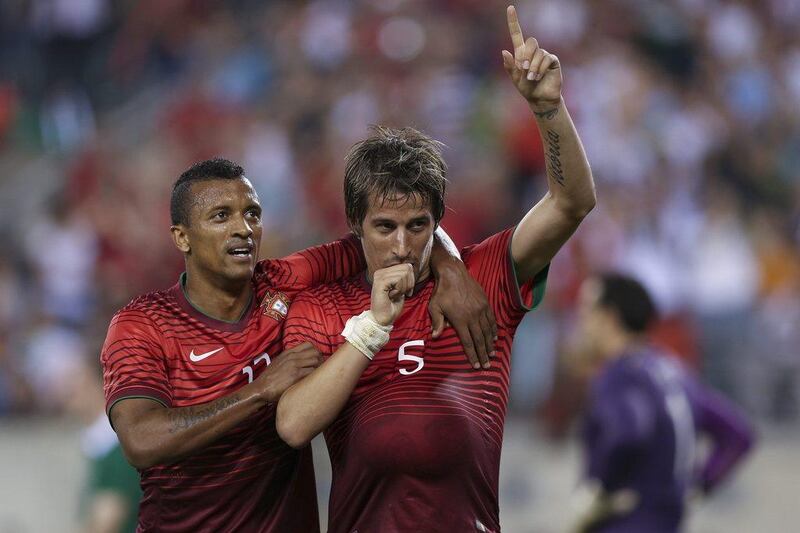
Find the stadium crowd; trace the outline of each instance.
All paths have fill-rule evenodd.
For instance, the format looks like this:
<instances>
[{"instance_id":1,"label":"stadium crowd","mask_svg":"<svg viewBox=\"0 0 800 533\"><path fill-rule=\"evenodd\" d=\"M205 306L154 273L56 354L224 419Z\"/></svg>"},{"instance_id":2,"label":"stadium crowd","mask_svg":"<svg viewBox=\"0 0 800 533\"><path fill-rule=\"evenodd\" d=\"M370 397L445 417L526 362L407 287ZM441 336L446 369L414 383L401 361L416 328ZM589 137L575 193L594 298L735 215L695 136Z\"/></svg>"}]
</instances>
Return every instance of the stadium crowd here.
<instances>
[{"instance_id":1,"label":"stadium crowd","mask_svg":"<svg viewBox=\"0 0 800 533\"><path fill-rule=\"evenodd\" d=\"M506 47L503 5L479 0L413 1L194 1L30 0L0 3L0 160L44 160L60 169L58 184L31 182L30 194L41 195L40 210L2 215L5 251L0 258L0 416L60 413L77 369L96 362L109 317L133 295L173 284L183 265L169 238L168 192L180 171L194 161L219 154L241 162L262 198L266 254L275 256L346 233L341 196L344 153L373 124L412 125L445 142L451 186L444 226L458 244L469 244L516 221L513 217L545 190L544 155L535 124L505 78L499 51ZM800 409L800 96L800 0L543 0L518 3L521 23L564 63L566 98L586 147L598 187L598 206L554 261L544 306L525 321L517 336L511 407L528 414L537 408L554 434L562 434L580 398L576 393L587 371L570 357L577 288L589 272L614 268L639 276L656 296L663 317L654 335L716 386L762 420L796 423Z\"/></svg>"}]
</instances>

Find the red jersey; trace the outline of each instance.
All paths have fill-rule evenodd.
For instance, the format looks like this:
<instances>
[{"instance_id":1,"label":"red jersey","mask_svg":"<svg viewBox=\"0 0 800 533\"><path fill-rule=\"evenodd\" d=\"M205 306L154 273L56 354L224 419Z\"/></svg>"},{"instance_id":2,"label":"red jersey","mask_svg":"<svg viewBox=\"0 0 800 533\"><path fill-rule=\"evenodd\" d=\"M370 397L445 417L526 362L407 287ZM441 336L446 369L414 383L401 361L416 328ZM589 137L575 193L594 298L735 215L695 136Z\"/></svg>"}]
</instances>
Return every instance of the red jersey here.
<instances>
[{"instance_id":1,"label":"red jersey","mask_svg":"<svg viewBox=\"0 0 800 533\"><path fill-rule=\"evenodd\" d=\"M283 349L282 327L292 299L299 291L364 269L359 243L353 238L305 250L284 259L258 262L252 281L254 297L242 318L236 324L215 320L196 310L186 298L181 281L169 289L140 296L113 316L101 356L107 412L121 399L141 397L150 398L168 407L183 407L209 402L231 393L256 378ZM310 448L295 452L280 439L275 428L274 406L270 406L196 454L173 463L141 470L142 495L138 531L314 532L319 530L315 485Z\"/></svg>"},{"instance_id":2,"label":"red jersey","mask_svg":"<svg viewBox=\"0 0 800 533\"><path fill-rule=\"evenodd\" d=\"M511 228L461 252L468 270L486 292L496 316L499 337L490 369L477 371L470 366L456 333L450 327L437 339L431 339L431 322L427 307L435 284L430 279L417 287L394 325L390 340L365 370L343 411L324 433L332 464L333 479L329 510L330 533L421 531L499 531L498 478L503 429L508 400L510 357L513 335L524 314L542 299L547 270L519 289L510 254ZM370 287L362 274L299 294L291 308L284 328L287 348L309 340L328 357L345 341L340 335L346 321L370 307Z\"/></svg>"}]
</instances>

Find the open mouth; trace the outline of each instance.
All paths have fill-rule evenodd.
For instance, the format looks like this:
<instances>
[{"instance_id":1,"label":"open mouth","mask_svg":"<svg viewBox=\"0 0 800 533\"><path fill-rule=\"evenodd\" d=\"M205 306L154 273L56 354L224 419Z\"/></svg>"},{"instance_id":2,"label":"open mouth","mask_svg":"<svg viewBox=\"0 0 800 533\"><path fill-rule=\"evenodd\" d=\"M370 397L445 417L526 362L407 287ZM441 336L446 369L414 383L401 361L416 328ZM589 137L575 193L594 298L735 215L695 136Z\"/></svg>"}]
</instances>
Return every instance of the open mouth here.
<instances>
[{"instance_id":1,"label":"open mouth","mask_svg":"<svg viewBox=\"0 0 800 533\"><path fill-rule=\"evenodd\" d=\"M227 251L228 254L236 258L241 259L251 259L253 255L253 251L254 245L250 244L245 245L230 247Z\"/></svg>"}]
</instances>

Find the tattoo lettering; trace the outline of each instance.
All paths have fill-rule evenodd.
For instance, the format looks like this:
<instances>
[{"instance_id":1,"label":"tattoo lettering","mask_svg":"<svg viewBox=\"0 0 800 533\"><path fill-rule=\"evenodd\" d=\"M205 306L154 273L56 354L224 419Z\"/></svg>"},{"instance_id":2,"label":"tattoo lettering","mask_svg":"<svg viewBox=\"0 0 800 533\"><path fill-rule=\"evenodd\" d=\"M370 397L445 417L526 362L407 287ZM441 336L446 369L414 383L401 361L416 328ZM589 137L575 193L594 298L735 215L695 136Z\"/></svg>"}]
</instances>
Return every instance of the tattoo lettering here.
<instances>
[{"instance_id":1,"label":"tattoo lettering","mask_svg":"<svg viewBox=\"0 0 800 533\"><path fill-rule=\"evenodd\" d=\"M547 168L551 179L563 187L565 183L561 161L560 146L560 136L555 132L551 130L546 130L546 152Z\"/></svg>"},{"instance_id":2,"label":"tattoo lettering","mask_svg":"<svg viewBox=\"0 0 800 533\"><path fill-rule=\"evenodd\" d=\"M548 120L552 120L558 113L559 109L557 107L546 111L538 112L534 111L534 115L538 118Z\"/></svg>"},{"instance_id":3,"label":"tattoo lettering","mask_svg":"<svg viewBox=\"0 0 800 533\"><path fill-rule=\"evenodd\" d=\"M170 415L171 426L169 430L170 433L175 433L179 431L188 429L197 424L212 417L218 413L238 403L241 400L237 394L228 398L222 398L206 406L192 407L188 407L172 413Z\"/></svg>"}]
</instances>

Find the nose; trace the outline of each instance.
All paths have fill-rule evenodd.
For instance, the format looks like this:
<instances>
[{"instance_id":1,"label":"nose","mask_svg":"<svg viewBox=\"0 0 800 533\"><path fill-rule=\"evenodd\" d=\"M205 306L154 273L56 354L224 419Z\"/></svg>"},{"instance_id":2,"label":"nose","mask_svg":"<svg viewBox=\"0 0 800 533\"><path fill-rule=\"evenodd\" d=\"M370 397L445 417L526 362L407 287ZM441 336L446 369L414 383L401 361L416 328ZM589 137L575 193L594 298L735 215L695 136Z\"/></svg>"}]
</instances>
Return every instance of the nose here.
<instances>
[{"instance_id":1,"label":"nose","mask_svg":"<svg viewBox=\"0 0 800 533\"><path fill-rule=\"evenodd\" d=\"M403 229L398 229L396 233L396 237L394 245L394 254L402 260L407 258L410 252L409 239L407 232Z\"/></svg>"},{"instance_id":2,"label":"nose","mask_svg":"<svg viewBox=\"0 0 800 533\"><path fill-rule=\"evenodd\" d=\"M232 232L234 236L239 237L246 239L252 236L253 232L252 228L245 218L246 217L239 217L237 223L234 227Z\"/></svg>"}]
</instances>

